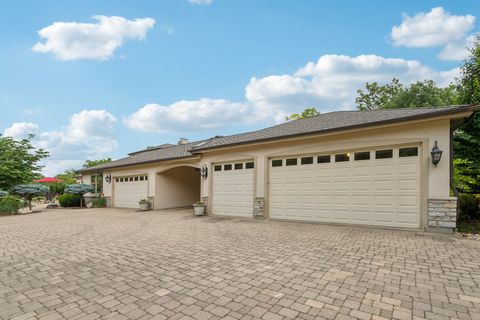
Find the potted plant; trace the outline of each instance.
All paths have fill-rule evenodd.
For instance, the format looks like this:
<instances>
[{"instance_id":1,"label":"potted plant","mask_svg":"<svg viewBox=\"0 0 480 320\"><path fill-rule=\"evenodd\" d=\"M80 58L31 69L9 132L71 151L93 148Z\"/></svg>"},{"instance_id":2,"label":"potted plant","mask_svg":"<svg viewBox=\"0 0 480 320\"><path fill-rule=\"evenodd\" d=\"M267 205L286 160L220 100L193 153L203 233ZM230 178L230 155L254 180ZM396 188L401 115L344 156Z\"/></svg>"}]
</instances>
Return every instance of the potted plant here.
<instances>
[{"instance_id":1,"label":"potted plant","mask_svg":"<svg viewBox=\"0 0 480 320\"><path fill-rule=\"evenodd\" d=\"M141 199L139 202L141 212L142 211L148 211L150 208L150 202L149 202L145 199Z\"/></svg>"},{"instance_id":2,"label":"potted plant","mask_svg":"<svg viewBox=\"0 0 480 320\"><path fill-rule=\"evenodd\" d=\"M204 215L205 211L206 205L204 202L199 201L194 204L193 204L195 216L200 216Z\"/></svg>"}]
</instances>

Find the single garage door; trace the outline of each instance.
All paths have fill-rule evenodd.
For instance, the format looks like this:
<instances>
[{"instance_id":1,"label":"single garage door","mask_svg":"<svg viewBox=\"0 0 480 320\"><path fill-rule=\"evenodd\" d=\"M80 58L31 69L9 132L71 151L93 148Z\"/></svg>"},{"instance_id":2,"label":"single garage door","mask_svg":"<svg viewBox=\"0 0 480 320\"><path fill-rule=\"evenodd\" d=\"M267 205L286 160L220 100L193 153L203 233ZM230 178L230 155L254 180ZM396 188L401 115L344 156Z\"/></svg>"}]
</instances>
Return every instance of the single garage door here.
<instances>
[{"instance_id":1,"label":"single garage door","mask_svg":"<svg viewBox=\"0 0 480 320\"><path fill-rule=\"evenodd\" d=\"M245 162L234 162L219 164L215 164L213 168L213 174L212 213L216 215L251 217L253 216L254 179L254 162L249 161Z\"/></svg>"},{"instance_id":2,"label":"single garage door","mask_svg":"<svg viewBox=\"0 0 480 320\"><path fill-rule=\"evenodd\" d=\"M126 208L139 208L139 201L148 197L148 175L134 175L136 176L115 177L114 182L114 197L113 201L115 207Z\"/></svg>"},{"instance_id":3,"label":"single garage door","mask_svg":"<svg viewBox=\"0 0 480 320\"><path fill-rule=\"evenodd\" d=\"M341 223L412 228L418 228L420 223L420 168L421 148L417 145L412 146L388 147L350 152L314 154L295 157L274 158L269 160L270 196L269 212L271 218Z\"/></svg>"}]
</instances>

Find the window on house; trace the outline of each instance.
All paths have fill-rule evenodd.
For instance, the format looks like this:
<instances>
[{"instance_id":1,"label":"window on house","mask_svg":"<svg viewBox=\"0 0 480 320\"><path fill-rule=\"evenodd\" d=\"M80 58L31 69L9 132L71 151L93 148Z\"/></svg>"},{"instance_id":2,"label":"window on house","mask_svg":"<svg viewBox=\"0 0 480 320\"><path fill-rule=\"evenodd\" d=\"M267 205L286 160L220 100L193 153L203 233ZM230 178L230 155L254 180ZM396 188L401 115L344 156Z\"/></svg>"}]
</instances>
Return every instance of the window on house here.
<instances>
[{"instance_id":1,"label":"window on house","mask_svg":"<svg viewBox=\"0 0 480 320\"><path fill-rule=\"evenodd\" d=\"M282 159L278 159L276 160L272 160L272 167L281 167L283 165L283 161Z\"/></svg>"},{"instance_id":2,"label":"window on house","mask_svg":"<svg viewBox=\"0 0 480 320\"><path fill-rule=\"evenodd\" d=\"M220 165L215 165L214 167L214 171L222 171L222 166Z\"/></svg>"},{"instance_id":3,"label":"window on house","mask_svg":"<svg viewBox=\"0 0 480 320\"><path fill-rule=\"evenodd\" d=\"M380 159L393 158L393 150L391 149L387 149L385 150L376 150L375 153L375 157L376 159Z\"/></svg>"},{"instance_id":4,"label":"window on house","mask_svg":"<svg viewBox=\"0 0 480 320\"><path fill-rule=\"evenodd\" d=\"M135 178L131 177L130 176L129 181L133 181L134 179Z\"/></svg>"},{"instance_id":5,"label":"window on house","mask_svg":"<svg viewBox=\"0 0 480 320\"><path fill-rule=\"evenodd\" d=\"M370 152L368 151L364 151L366 152L356 152L354 155L354 159L355 161L362 160L369 160L370 158Z\"/></svg>"},{"instance_id":6,"label":"window on house","mask_svg":"<svg viewBox=\"0 0 480 320\"><path fill-rule=\"evenodd\" d=\"M225 164L224 166L224 170L227 171L232 170L232 164Z\"/></svg>"},{"instance_id":7,"label":"window on house","mask_svg":"<svg viewBox=\"0 0 480 320\"><path fill-rule=\"evenodd\" d=\"M243 169L243 163L236 163L234 166L235 170L238 170Z\"/></svg>"},{"instance_id":8,"label":"window on house","mask_svg":"<svg viewBox=\"0 0 480 320\"><path fill-rule=\"evenodd\" d=\"M405 148L400 148L399 151L399 157L407 157L418 156L418 147L407 147Z\"/></svg>"},{"instance_id":9,"label":"window on house","mask_svg":"<svg viewBox=\"0 0 480 320\"><path fill-rule=\"evenodd\" d=\"M317 163L330 163L331 159L331 156L329 155L322 155L317 157Z\"/></svg>"},{"instance_id":10,"label":"window on house","mask_svg":"<svg viewBox=\"0 0 480 320\"><path fill-rule=\"evenodd\" d=\"M305 157L301 158L301 164L304 165L313 164L313 157Z\"/></svg>"},{"instance_id":11,"label":"window on house","mask_svg":"<svg viewBox=\"0 0 480 320\"><path fill-rule=\"evenodd\" d=\"M148 176L145 176L145 180L148 180Z\"/></svg>"},{"instance_id":12,"label":"window on house","mask_svg":"<svg viewBox=\"0 0 480 320\"><path fill-rule=\"evenodd\" d=\"M119 182L119 178L115 178L115 182Z\"/></svg>"},{"instance_id":13,"label":"window on house","mask_svg":"<svg viewBox=\"0 0 480 320\"><path fill-rule=\"evenodd\" d=\"M350 160L350 154L348 153L345 153L341 154L336 154L335 157L335 162L345 162Z\"/></svg>"},{"instance_id":14,"label":"window on house","mask_svg":"<svg viewBox=\"0 0 480 320\"><path fill-rule=\"evenodd\" d=\"M286 166L292 166L297 165L297 160L299 159L295 158L289 158L291 159L286 159Z\"/></svg>"},{"instance_id":15,"label":"window on house","mask_svg":"<svg viewBox=\"0 0 480 320\"><path fill-rule=\"evenodd\" d=\"M144 181L144 177L142 176L140 176L140 181Z\"/></svg>"},{"instance_id":16,"label":"window on house","mask_svg":"<svg viewBox=\"0 0 480 320\"><path fill-rule=\"evenodd\" d=\"M248 162L245 164L245 168L248 169L253 169L254 167L254 162Z\"/></svg>"},{"instance_id":17,"label":"window on house","mask_svg":"<svg viewBox=\"0 0 480 320\"><path fill-rule=\"evenodd\" d=\"M135 181L139 181L139 177L138 176L134 178Z\"/></svg>"}]
</instances>

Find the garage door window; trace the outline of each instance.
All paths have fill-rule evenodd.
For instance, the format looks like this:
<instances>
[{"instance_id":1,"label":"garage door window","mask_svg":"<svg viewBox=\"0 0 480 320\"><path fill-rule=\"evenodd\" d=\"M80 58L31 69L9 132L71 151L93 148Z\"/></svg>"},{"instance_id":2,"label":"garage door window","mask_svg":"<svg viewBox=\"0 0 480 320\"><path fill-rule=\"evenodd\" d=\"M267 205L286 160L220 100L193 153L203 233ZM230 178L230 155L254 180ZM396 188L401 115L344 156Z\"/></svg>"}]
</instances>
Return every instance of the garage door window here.
<instances>
[{"instance_id":1,"label":"garage door window","mask_svg":"<svg viewBox=\"0 0 480 320\"><path fill-rule=\"evenodd\" d=\"M304 165L313 164L313 157L305 157L301 158L301 164Z\"/></svg>"},{"instance_id":2,"label":"garage door window","mask_svg":"<svg viewBox=\"0 0 480 320\"><path fill-rule=\"evenodd\" d=\"M236 171L237 170L243 169L243 163L236 163L234 167Z\"/></svg>"},{"instance_id":3,"label":"garage door window","mask_svg":"<svg viewBox=\"0 0 480 320\"><path fill-rule=\"evenodd\" d=\"M142 175L140 178L140 181L144 181L144 177Z\"/></svg>"},{"instance_id":4,"label":"garage door window","mask_svg":"<svg viewBox=\"0 0 480 320\"><path fill-rule=\"evenodd\" d=\"M375 157L376 159L380 159L393 158L393 150L391 149L387 149L385 150L377 150L375 153Z\"/></svg>"},{"instance_id":5,"label":"garage door window","mask_svg":"<svg viewBox=\"0 0 480 320\"><path fill-rule=\"evenodd\" d=\"M330 155L321 155L323 156L318 156L317 159L317 163L330 163L331 159Z\"/></svg>"},{"instance_id":6,"label":"garage door window","mask_svg":"<svg viewBox=\"0 0 480 320\"><path fill-rule=\"evenodd\" d=\"M247 162L245 166L246 169L253 169L254 167L254 162Z\"/></svg>"},{"instance_id":7,"label":"garage door window","mask_svg":"<svg viewBox=\"0 0 480 320\"><path fill-rule=\"evenodd\" d=\"M283 160L279 159L280 160L272 160L272 167L281 167L283 164Z\"/></svg>"},{"instance_id":8,"label":"garage door window","mask_svg":"<svg viewBox=\"0 0 480 320\"><path fill-rule=\"evenodd\" d=\"M214 166L214 171L222 171L222 166L221 165L218 165Z\"/></svg>"},{"instance_id":9,"label":"garage door window","mask_svg":"<svg viewBox=\"0 0 480 320\"><path fill-rule=\"evenodd\" d=\"M399 157L409 157L418 156L418 147L407 147L405 148L400 148L399 151Z\"/></svg>"},{"instance_id":10,"label":"garage door window","mask_svg":"<svg viewBox=\"0 0 480 320\"><path fill-rule=\"evenodd\" d=\"M286 159L286 166L293 166L297 165L297 158L293 158L289 159Z\"/></svg>"},{"instance_id":11,"label":"garage door window","mask_svg":"<svg viewBox=\"0 0 480 320\"><path fill-rule=\"evenodd\" d=\"M354 155L354 159L355 161L364 160L369 160L370 158L370 152L368 151L364 151L366 152L356 152Z\"/></svg>"},{"instance_id":12,"label":"garage door window","mask_svg":"<svg viewBox=\"0 0 480 320\"><path fill-rule=\"evenodd\" d=\"M342 154L336 154L335 157L335 162L342 162L349 161L350 159L350 154L346 153Z\"/></svg>"},{"instance_id":13,"label":"garage door window","mask_svg":"<svg viewBox=\"0 0 480 320\"><path fill-rule=\"evenodd\" d=\"M224 166L224 170L227 171L232 170L232 165L231 164L227 164L225 165Z\"/></svg>"}]
</instances>

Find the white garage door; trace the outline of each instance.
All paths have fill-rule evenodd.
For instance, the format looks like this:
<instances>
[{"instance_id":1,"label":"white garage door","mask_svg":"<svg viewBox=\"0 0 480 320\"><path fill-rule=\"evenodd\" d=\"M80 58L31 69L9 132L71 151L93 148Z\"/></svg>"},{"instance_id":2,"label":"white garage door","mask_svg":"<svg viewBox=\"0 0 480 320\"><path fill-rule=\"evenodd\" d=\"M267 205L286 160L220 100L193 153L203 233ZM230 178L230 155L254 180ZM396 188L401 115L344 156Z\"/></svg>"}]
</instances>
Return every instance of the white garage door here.
<instances>
[{"instance_id":1,"label":"white garage door","mask_svg":"<svg viewBox=\"0 0 480 320\"><path fill-rule=\"evenodd\" d=\"M392 147L352 152L319 154L271 159L269 163L270 179L270 218L384 226L418 228L420 220L420 164L421 150L419 146L406 146L404 147Z\"/></svg>"},{"instance_id":2,"label":"white garage door","mask_svg":"<svg viewBox=\"0 0 480 320\"><path fill-rule=\"evenodd\" d=\"M254 162L249 161L247 162L234 162L214 165L213 176L213 190L212 213L218 215L252 217L253 213L254 181Z\"/></svg>"},{"instance_id":3,"label":"white garage door","mask_svg":"<svg viewBox=\"0 0 480 320\"><path fill-rule=\"evenodd\" d=\"M114 182L114 206L122 208L139 208L139 204L138 202L142 199L146 199L148 195L148 176L144 175L136 176L115 177Z\"/></svg>"}]
</instances>

